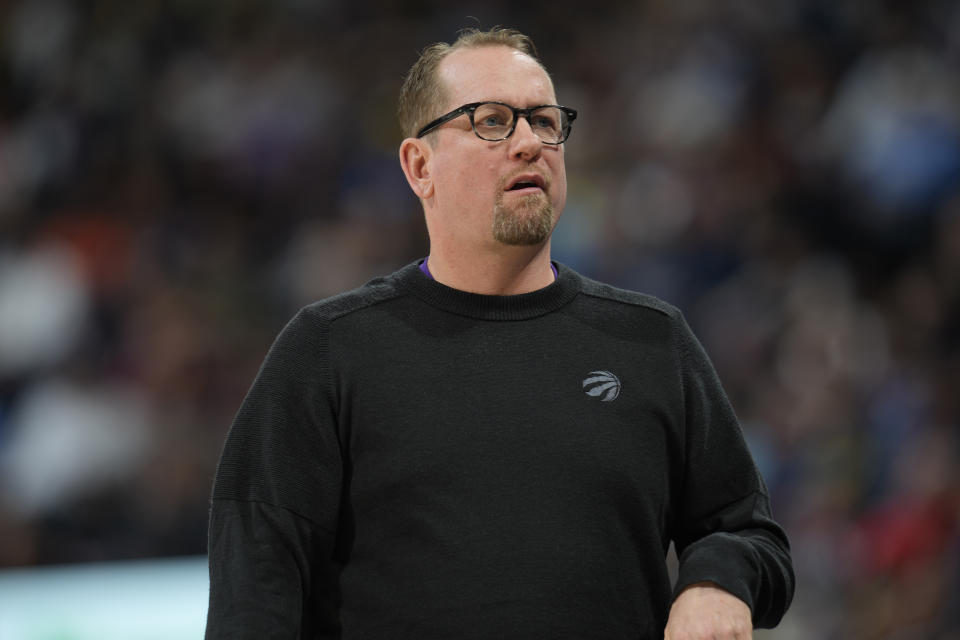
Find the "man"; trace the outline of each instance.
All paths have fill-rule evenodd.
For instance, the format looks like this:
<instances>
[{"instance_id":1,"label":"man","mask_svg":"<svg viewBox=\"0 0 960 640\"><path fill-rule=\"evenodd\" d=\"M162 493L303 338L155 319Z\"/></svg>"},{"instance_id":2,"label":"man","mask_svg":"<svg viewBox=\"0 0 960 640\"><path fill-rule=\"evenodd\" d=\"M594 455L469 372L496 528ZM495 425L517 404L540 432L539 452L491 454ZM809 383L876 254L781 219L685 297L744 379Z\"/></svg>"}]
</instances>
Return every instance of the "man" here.
<instances>
[{"instance_id":1,"label":"man","mask_svg":"<svg viewBox=\"0 0 960 640\"><path fill-rule=\"evenodd\" d=\"M207 638L245 638L750 638L753 626L775 626L792 599L793 577L786 536L771 518L766 493L714 371L678 312L661 301L593 282L550 260L550 235L565 204L564 142L577 113L557 103L551 79L533 55L529 39L515 31L465 32L455 44L429 47L410 71L401 92L400 116L405 135L399 158L409 184L422 203L431 244L428 258L356 290L304 308L280 334L236 418L222 456L213 495L210 529L211 594ZM672 539L680 556L679 579L672 590L664 557Z\"/></svg>"}]
</instances>

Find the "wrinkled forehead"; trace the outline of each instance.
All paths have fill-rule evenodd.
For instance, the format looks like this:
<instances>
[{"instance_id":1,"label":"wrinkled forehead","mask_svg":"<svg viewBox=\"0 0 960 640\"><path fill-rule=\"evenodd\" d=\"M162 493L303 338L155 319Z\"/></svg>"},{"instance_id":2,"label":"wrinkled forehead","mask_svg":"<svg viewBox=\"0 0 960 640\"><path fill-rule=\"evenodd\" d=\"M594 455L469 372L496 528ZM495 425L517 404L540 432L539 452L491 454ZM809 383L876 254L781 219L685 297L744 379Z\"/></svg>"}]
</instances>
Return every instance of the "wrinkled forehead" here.
<instances>
[{"instance_id":1,"label":"wrinkled forehead","mask_svg":"<svg viewBox=\"0 0 960 640\"><path fill-rule=\"evenodd\" d=\"M445 109L449 110L468 103L489 100L501 101L520 107L557 103L551 79L542 66L531 56L506 46L494 45L458 49L450 53L443 61L438 70L439 79L445 95Z\"/></svg>"}]
</instances>

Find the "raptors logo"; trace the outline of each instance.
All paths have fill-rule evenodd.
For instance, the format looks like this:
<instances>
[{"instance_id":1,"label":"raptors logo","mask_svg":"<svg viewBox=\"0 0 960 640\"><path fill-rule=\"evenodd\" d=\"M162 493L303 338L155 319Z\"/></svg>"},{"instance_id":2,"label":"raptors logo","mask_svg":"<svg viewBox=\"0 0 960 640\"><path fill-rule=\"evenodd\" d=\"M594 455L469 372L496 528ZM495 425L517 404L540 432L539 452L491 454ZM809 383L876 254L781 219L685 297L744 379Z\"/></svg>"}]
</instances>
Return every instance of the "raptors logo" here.
<instances>
[{"instance_id":1,"label":"raptors logo","mask_svg":"<svg viewBox=\"0 0 960 640\"><path fill-rule=\"evenodd\" d=\"M583 388L586 394L590 396L599 397L601 401L608 402L615 400L619 395L621 388L621 383L616 375L608 371L592 371L583 382Z\"/></svg>"}]
</instances>

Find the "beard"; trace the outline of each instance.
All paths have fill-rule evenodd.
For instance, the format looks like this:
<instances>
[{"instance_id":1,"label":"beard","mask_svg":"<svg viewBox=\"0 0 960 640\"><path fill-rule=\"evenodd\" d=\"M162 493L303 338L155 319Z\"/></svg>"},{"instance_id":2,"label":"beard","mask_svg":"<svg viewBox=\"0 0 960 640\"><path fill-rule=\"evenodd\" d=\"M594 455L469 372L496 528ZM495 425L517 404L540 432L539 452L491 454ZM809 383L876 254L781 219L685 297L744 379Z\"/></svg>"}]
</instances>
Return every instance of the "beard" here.
<instances>
[{"instance_id":1,"label":"beard","mask_svg":"<svg viewBox=\"0 0 960 640\"><path fill-rule=\"evenodd\" d=\"M542 243L550 236L554 225L554 207L544 192L520 197L510 207L504 203L504 189L500 187L494 206L493 235L494 239L503 244L514 246L530 246Z\"/></svg>"}]
</instances>

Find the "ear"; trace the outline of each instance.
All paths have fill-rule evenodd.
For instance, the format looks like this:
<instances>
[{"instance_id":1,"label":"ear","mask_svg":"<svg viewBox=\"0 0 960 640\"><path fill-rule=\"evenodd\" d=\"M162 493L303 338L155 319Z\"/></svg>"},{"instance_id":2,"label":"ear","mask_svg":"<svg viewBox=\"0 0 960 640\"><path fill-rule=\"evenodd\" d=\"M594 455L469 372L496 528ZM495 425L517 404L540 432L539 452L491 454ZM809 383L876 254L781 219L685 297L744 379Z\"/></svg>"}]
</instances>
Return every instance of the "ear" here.
<instances>
[{"instance_id":1,"label":"ear","mask_svg":"<svg viewBox=\"0 0 960 640\"><path fill-rule=\"evenodd\" d=\"M434 192L434 188L430 164L432 153L432 149L428 143L422 139L414 138L405 138L401 144L399 150L399 157L402 169L411 188L420 199L430 198Z\"/></svg>"}]
</instances>

